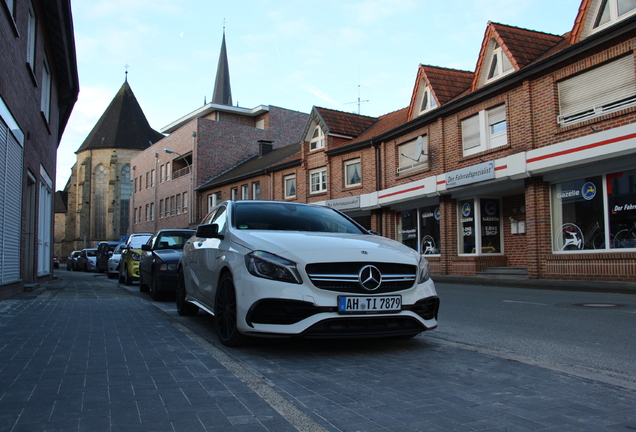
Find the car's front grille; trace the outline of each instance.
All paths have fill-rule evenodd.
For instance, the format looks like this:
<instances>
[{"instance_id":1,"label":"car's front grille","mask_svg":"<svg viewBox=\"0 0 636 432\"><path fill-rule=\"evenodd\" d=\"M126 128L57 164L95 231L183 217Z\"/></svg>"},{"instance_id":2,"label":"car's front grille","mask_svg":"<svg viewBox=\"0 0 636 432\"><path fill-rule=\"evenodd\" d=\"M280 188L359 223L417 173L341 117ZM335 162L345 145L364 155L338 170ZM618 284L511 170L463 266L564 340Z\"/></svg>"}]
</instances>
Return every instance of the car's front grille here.
<instances>
[{"instance_id":1,"label":"car's front grille","mask_svg":"<svg viewBox=\"0 0 636 432\"><path fill-rule=\"evenodd\" d=\"M410 310L417 314L425 320L437 319L438 311L440 302L438 297L434 296L419 301L411 306L404 306L404 310Z\"/></svg>"},{"instance_id":2,"label":"car's front grille","mask_svg":"<svg viewBox=\"0 0 636 432\"><path fill-rule=\"evenodd\" d=\"M277 299L264 299L254 304L250 309L246 317L247 322L251 327L252 323L263 324L291 325L315 314L322 312L335 311L336 307L328 308L321 308L310 303L302 301Z\"/></svg>"},{"instance_id":3,"label":"car's front grille","mask_svg":"<svg viewBox=\"0 0 636 432\"><path fill-rule=\"evenodd\" d=\"M310 327L302 336L308 338L342 338L365 337L400 336L413 336L427 329L413 317L400 317L392 316L388 317L337 318L324 320Z\"/></svg>"},{"instance_id":4,"label":"car's front grille","mask_svg":"<svg viewBox=\"0 0 636 432\"><path fill-rule=\"evenodd\" d=\"M321 289L332 291L363 294L370 294L369 290L363 288L360 283L360 272L366 265L371 265L377 268L382 275L382 282L378 288L372 291L375 294L388 293L403 290L410 288L415 284L417 268L413 265L390 263L368 262L333 262L331 263L322 263L308 264L305 269L313 285Z\"/></svg>"}]
</instances>

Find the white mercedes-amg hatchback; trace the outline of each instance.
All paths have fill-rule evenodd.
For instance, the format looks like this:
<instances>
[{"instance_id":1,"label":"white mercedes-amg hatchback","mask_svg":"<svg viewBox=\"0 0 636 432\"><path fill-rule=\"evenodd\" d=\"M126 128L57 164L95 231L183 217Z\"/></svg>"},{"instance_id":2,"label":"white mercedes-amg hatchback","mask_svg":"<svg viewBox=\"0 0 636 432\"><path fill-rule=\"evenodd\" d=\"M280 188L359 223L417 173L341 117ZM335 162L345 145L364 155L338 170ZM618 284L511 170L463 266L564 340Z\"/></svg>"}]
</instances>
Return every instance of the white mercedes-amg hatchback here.
<instances>
[{"instance_id":1,"label":"white mercedes-amg hatchback","mask_svg":"<svg viewBox=\"0 0 636 432\"><path fill-rule=\"evenodd\" d=\"M393 240L371 233L343 214L328 207L295 203L267 201L228 201L219 205L207 215L193 237L186 243L180 262L176 302L179 315L194 315L201 308L214 316L220 342L229 346L241 345L249 336L272 337L343 338L413 336L436 327L439 302L426 259L416 251Z\"/></svg>"}]
</instances>

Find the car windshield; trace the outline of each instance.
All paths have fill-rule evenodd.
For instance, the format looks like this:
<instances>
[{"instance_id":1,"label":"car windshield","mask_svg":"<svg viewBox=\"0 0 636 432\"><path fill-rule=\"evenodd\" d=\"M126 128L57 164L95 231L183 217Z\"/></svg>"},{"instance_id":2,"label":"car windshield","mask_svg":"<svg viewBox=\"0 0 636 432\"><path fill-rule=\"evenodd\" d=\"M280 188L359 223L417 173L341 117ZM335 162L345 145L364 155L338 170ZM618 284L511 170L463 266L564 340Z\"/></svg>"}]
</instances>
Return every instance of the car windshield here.
<instances>
[{"instance_id":1,"label":"car windshield","mask_svg":"<svg viewBox=\"0 0 636 432\"><path fill-rule=\"evenodd\" d=\"M166 233L162 234L157 243L155 249L183 249L184 245L187 241L192 235L192 232L178 232L174 233Z\"/></svg>"},{"instance_id":2,"label":"car windshield","mask_svg":"<svg viewBox=\"0 0 636 432\"><path fill-rule=\"evenodd\" d=\"M114 248L113 255L121 254L121 250L123 246L123 244L118 245L115 249Z\"/></svg>"},{"instance_id":3,"label":"car windshield","mask_svg":"<svg viewBox=\"0 0 636 432\"><path fill-rule=\"evenodd\" d=\"M130 239L129 247L133 249L137 249L141 248L141 246L147 242L147 241L151 236L152 235L148 235L144 236L135 236Z\"/></svg>"},{"instance_id":4,"label":"car windshield","mask_svg":"<svg viewBox=\"0 0 636 432\"><path fill-rule=\"evenodd\" d=\"M235 227L240 230L265 230L298 231L357 234L367 234L359 226L341 214L327 207L298 205L293 203L273 203L241 202L235 204L233 215Z\"/></svg>"},{"instance_id":5,"label":"car windshield","mask_svg":"<svg viewBox=\"0 0 636 432\"><path fill-rule=\"evenodd\" d=\"M88 256L96 256L96 254L97 250L95 249L88 249L87 251L86 249L87 255Z\"/></svg>"}]
</instances>

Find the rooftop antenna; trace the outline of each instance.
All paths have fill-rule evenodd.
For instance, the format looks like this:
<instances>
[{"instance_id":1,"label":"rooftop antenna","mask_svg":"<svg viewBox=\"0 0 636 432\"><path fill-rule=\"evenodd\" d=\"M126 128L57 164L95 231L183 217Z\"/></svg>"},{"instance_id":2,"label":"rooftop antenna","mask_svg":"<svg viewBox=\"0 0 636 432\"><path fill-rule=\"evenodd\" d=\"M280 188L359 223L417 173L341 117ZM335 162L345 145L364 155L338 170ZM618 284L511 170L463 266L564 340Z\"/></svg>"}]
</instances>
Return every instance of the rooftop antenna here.
<instances>
[{"instance_id":1,"label":"rooftop antenna","mask_svg":"<svg viewBox=\"0 0 636 432\"><path fill-rule=\"evenodd\" d=\"M370 101L368 100L361 100L360 95L360 90L361 86L358 82L357 88L358 94L357 101L355 102L349 102L344 104L352 104L357 103L357 113L359 116L360 112L360 107L361 103L366 103ZM358 77L358 81L360 81L359 76Z\"/></svg>"}]
</instances>

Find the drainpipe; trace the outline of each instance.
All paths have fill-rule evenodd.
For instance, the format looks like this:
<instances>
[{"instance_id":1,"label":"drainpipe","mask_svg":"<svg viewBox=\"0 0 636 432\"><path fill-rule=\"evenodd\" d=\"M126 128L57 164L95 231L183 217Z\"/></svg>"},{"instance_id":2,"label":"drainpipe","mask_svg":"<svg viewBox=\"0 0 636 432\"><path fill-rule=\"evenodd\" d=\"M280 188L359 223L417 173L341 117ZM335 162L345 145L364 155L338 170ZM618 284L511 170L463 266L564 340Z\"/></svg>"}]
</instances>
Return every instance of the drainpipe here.
<instances>
[{"instance_id":1,"label":"drainpipe","mask_svg":"<svg viewBox=\"0 0 636 432\"><path fill-rule=\"evenodd\" d=\"M382 183L381 179L382 170L381 153L380 144L375 143L371 139L371 145L375 148L376 170L376 192L379 192L382 188ZM383 212L381 208L379 210L379 216L377 220L377 224L378 232L383 236Z\"/></svg>"}]
</instances>

